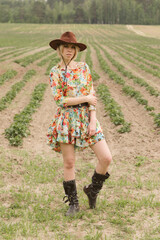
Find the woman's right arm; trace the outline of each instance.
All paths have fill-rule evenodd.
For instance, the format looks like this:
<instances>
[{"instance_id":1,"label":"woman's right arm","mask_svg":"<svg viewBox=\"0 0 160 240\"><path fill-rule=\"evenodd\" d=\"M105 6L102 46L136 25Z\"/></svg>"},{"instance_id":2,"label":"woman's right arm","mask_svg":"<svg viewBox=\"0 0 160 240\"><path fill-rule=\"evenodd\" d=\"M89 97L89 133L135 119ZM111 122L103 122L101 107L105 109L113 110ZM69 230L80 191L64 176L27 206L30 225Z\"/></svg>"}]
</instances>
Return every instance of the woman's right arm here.
<instances>
[{"instance_id":1,"label":"woman's right arm","mask_svg":"<svg viewBox=\"0 0 160 240\"><path fill-rule=\"evenodd\" d=\"M95 96L91 94L90 95L77 97L68 97L66 98L66 102L68 106L73 105L75 105L83 103L88 102L89 104L96 105L97 100Z\"/></svg>"},{"instance_id":2,"label":"woman's right arm","mask_svg":"<svg viewBox=\"0 0 160 240\"><path fill-rule=\"evenodd\" d=\"M96 97L92 94L86 95L88 96L83 95L78 97L69 97L63 96L63 89L59 81L59 77L58 74L55 69L52 69L50 75L50 84L54 98L54 99L56 103L59 107L66 107L71 105L75 105L83 103L88 102L89 104L96 105L96 101L97 101Z\"/></svg>"}]
</instances>

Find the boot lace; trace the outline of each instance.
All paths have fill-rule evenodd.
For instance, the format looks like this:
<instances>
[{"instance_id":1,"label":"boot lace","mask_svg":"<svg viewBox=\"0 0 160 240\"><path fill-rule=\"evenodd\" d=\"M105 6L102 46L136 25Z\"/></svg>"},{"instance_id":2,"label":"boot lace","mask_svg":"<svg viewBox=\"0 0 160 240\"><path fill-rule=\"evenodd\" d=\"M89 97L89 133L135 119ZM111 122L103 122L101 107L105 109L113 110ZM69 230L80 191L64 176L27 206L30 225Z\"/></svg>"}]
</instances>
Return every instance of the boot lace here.
<instances>
[{"instance_id":1,"label":"boot lace","mask_svg":"<svg viewBox=\"0 0 160 240\"><path fill-rule=\"evenodd\" d=\"M65 195L63 198L64 203L70 202L69 203L69 205L77 205L78 204L78 200L77 193L75 192L73 192L72 195Z\"/></svg>"}]
</instances>

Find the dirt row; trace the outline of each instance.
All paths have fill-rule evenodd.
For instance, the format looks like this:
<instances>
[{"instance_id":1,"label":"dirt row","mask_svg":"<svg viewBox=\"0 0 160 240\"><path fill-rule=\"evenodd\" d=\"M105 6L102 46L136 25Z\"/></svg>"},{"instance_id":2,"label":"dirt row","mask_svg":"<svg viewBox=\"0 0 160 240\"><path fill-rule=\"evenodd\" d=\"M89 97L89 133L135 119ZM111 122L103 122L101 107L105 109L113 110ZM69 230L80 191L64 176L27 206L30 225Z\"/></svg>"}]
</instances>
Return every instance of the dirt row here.
<instances>
[{"instance_id":1,"label":"dirt row","mask_svg":"<svg viewBox=\"0 0 160 240\"><path fill-rule=\"evenodd\" d=\"M114 56L115 60L119 62L121 64L125 66L126 70L127 70L131 72L137 76L140 77L146 81L147 83L156 88L160 91L160 87L159 82L160 81L158 77L151 75L153 74L148 73L144 70L141 69L136 65L130 62L129 62L125 59L120 56L119 55L116 51L114 51L108 47L108 49L106 46L106 48L108 52L109 53Z\"/></svg>"},{"instance_id":2,"label":"dirt row","mask_svg":"<svg viewBox=\"0 0 160 240\"><path fill-rule=\"evenodd\" d=\"M158 113L160 112L160 102L159 98L155 97L156 96L151 96L147 90L146 91L145 87L141 87L140 85L136 84L130 79L126 78L128 77L123 76L123 74L119 72L115 66L113 66L111 62L107 60L106 56L104 55L102 51L101 50L101 54L102 56L105 60L111 69L115 72L117 72L120 77L125 80L127 85L132 86L135 90L140 92L144 99L146 99L148 101L148 105L150 106L154 106L155 108L155 112ZM106 47L106 50L112 55L110 56L114 56L113 58L118 62L122 64L125 68L126 70L126 65L123 61L122 59L117 59L116 53L110 50L110 49ZM130 68L127 64L127 69L128 71L129 69L130 73L132 68L132 73L136 76L137 76L136 72L133 67L134 66L130 66ZM149 82L150 86L153 86L151 82L151 85ZM143 79L147 82L146 79L142 78ZM157 88L154 89L158 90ZM159 87L160 89L160 86Z\"/></svg>"}]
</instances>

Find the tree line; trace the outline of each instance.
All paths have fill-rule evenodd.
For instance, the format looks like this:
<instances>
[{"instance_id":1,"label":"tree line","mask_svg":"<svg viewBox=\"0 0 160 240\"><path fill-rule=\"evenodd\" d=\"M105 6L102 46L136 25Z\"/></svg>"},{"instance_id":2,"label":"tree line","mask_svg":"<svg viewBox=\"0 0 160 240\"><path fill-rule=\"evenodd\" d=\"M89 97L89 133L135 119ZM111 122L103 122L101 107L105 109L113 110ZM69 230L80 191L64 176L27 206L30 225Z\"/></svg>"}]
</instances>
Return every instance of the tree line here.
<instances>
[{"instance_id":1,"label":"tree line","mask_svg":"<svg viewBox=\"0 0 160 240\"><path fill-rule=\"evenodd\" d=\"M160 0L0 0L0 22L21 23L52 23L56 24L75 23L98 24L140 24L155 25L160 24Z\"/></svg>"}]
</instances>

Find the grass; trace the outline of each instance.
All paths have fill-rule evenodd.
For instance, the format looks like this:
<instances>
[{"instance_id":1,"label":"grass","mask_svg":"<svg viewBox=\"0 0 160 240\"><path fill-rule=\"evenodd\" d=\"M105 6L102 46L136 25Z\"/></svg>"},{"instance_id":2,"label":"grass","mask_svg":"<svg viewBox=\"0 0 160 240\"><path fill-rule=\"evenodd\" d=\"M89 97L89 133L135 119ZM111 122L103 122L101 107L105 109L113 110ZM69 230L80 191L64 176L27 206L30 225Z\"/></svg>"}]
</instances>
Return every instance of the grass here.
<instances>
[{"instance_id":1,"label":"grass","mask_svg":"<svg viewBox=\"0 0 160 240\"><path fill-rule=\"evenodd\" d=\"M153 239L157 239L160 233L159 218L159 211L160 203L157 196L154 192L159 189L159 172L155 164L159 162L160 160L156 160L152 161L144 156L138 156L132 161L135 163L133 167L128 163L128 172L121 176L117 176L113 165L113 172L110 179L106 181L97 201L97 208L92 210L88 208L88 201L82 190L83 186L89 183L94 169L95 164L90 162L78 161L76 166L77 176L77 186L81 211L73 218L63 216L68 208L62 201L64 194L62 185L63 177L62 175L63 167L62 161L57 161L57 159L43 155L34 155L22 149L13 149L6 151L2 147L0 150L1 185L0 194L1 198L0 213L0 233L1 239L72 239L103 239L127 239L132 239L137 232L141 233L139 239L149 239L149 235ZM151 177L156 180L148 190L148 188ZM143 232L143 221L147 221L147 230ZM121 167L127 164L122 162ZM150 168L147 167L149 162Z\"/></svg>"}]
</instances>

